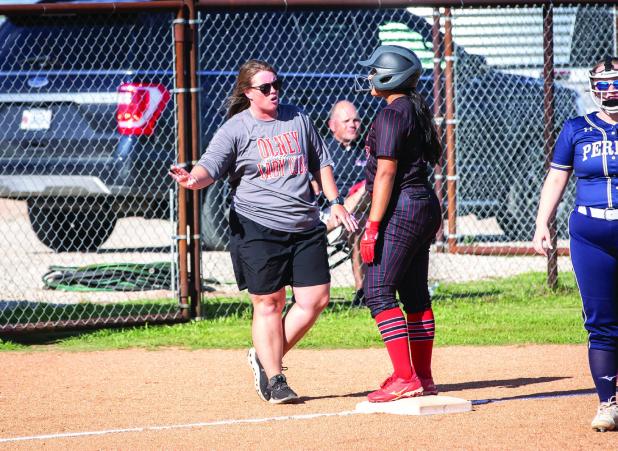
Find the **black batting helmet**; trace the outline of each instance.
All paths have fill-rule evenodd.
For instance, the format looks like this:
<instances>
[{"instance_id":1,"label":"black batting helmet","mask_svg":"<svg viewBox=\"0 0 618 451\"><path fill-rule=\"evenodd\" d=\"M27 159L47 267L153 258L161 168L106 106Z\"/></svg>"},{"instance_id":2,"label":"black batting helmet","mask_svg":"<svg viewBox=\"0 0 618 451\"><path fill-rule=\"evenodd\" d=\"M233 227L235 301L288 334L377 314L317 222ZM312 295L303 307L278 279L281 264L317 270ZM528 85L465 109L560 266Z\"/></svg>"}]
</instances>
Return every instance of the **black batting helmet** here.
<instances>
[{"instance_id":1,"label":"black batting helmet","mask_svg":"<svg viewBox=\"0 0 618 451\"><path fill-rule=\"evenodd\" d=\"M404 47L389 45L382 45L374 50L372 54L367 60L359 61L358 64L374 69L374 74L370 81L376 89L383 90L406 90L415 88L422 72L422 66L420 60L414 52Z\"/></svg>"}]
</instances>

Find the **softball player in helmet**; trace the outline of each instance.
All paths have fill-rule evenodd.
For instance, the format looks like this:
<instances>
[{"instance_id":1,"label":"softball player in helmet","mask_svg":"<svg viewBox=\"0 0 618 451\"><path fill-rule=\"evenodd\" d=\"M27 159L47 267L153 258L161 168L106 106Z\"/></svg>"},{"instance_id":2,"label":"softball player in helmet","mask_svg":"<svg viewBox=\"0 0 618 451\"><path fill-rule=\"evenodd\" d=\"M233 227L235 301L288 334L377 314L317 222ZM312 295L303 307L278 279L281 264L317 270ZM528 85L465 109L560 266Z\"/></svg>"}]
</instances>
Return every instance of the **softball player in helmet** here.
<instances>
[{"instance_id":1,"label":"softball player in helmet","mask_svg":"<svg viewBox=\"0 0 618 451\"><path fill-rule=\"evenodd\" d=\"M590 370L600 402L597 413L592 422L592 428L602 431L618 428L618 408L616 404L616 376L618 369L618 298L617 285L618 277L618 58L607 58L595 65L589 73L590 89L593 100L601 109L596 112L567 120L558 138L548 174L542 189L533 243L537 252L547 256L547 250L551 245L548 222L559 203L571 173L577 177L575 207L570 217L569 224L571 257L583 305L584 326L588 333L588 353Z\"/></svg>"},{"instance_id":2,"label":"softball player in helmet","mask_svg":"<svg viewBox=\"0 0 618 451\"><path fill-rule=\"evenodd\" d=\"M432 121L433 117L427 105L416 89L422 70L421 64L414 52L402 47L385 45L377 48L368 59L358 64L369 68L368 82L371 95L386 100L386 105L373 120L366 139L366 189L371 195L371 206L368 220L361 242L361 254L364 262L368 265L364 283L366 302L377 325L393 364L394 373L382 383L380 388L367 396L370 402L384 402L422 394L437 394L431 371L431 359L435 325L427 282L428 272L429 248L441 221L440 205L428 181L428 163L435 163L441 152L441 145ZM406 313L405 318L396 298L397 293Z\"/></svg>"}]
</instances>

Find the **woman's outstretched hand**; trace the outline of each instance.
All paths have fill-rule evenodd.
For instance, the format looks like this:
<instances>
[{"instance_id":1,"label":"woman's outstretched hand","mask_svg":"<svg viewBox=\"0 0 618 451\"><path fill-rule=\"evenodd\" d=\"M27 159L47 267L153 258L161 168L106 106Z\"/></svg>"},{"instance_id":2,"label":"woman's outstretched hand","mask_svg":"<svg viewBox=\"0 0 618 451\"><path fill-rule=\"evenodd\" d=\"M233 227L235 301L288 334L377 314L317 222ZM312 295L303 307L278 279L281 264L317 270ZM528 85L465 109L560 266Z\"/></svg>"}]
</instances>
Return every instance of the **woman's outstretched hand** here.
<instances>
[{"instance_id":1,"label":"woman's outstretched hand","mask_svg":"<svg viewBox=\"0 0 618 451\"><path fill-rule=\"evenodd\" d=\"M169 175L177 182L183 187L189 189L197 189L197 179L187 171L185 169L175 165L172 165L169 171Z\"/></svg>"}]
</instances>

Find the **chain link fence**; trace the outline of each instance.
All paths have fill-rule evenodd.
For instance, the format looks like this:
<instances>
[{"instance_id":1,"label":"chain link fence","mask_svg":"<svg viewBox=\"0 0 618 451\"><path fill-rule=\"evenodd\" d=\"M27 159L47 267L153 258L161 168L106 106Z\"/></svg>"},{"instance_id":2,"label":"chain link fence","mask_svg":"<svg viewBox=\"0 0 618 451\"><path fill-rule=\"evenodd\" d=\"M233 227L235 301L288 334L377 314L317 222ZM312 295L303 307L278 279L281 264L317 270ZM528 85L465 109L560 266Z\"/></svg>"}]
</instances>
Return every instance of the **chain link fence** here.
<instances>
[{"instance_id":1,"label":"chain link fence","mask_svg":"<svg viewBox=\"0 0 618 451\"><path fill-rule=\"evenodd\" d=\"M157 319L179 319L177 253L177 193L166 172L170 163L177 160L178 123L175 92L174 12L145 11L137 13L7 16L0 23L0 251L3 264L0 280L0 330L136 322ZM474 280L547 270L547 259L531 255L530 243L546 158L548 94L544 88L545 53L543 5L467 8L369 8L278 10L211 10L206 2L199 2L198 39L199 121L201 152L224 120L225 99L231 91L239 65L252 57L270 62L284 79L283 101L303 107L325 138L329 138L328 115L334 102L345 99L354 103L361 114L363 135L382 104L367 94L354 91L354 76L363 72L357 62L382 43L409 47L419 55L425 68L418 88L432 108L445 143L445 153L432 178L443 204L444 226L431 252L430 277L434 283ZM554 90L552 122L557 133L566 118L594 110L588 91L587 72L592 63L616 50L615 6L607 4L550 6L553 17ZM230 191L226 181L219 181L201 193L203 317L244 312L246 304L225 300L238 294L227 246ZM350 301L355 283L349 261L350 245L335 232L329 236L334 301ZM571 185L557 214L559 246L568 247L566 222L574 198ZM337 184L348 187L358 180L340 172ZM568 257L558 257L559 270L570 270ZM355 212L360 219L367 215L366 203ZM362 157L362 137L355 147ZM453 154L448 154L447 142L454 143ZM454 101L447 102L451 88Z\"/></svg>"},{"instance_id":2,"label":"chain link fence","mask_svg":"<svg viewBox=\"0 0 618 451\"><path fill-rule=\"evenodd\" d=\"M24 329L42 330L68 326L89 326L178 319L176 256L174 241L175 193L165 171L175 159L176 129L172 94L174 86L173 13L141 13L137 14L13 15L0 19L0 257L3 266L0 272L0 330L7 332Z\"/></svg>"},{"instance_id":3,"label":"chain link fence","mask_svg":"<svg viewBox=\"0 0 618 451\"><path fill-rule=\"evenodd\" d=\"M531 244L538 201L545 172L546 154L544 112L546 96L544 89L544 30L542 5L511 6L450 9L448 19L444 9L425 8L201 13L200 36L200 61L202 73L202 115L210 120L201 130L205 145L223 121L223 106L239 65L251 57L271 62L284 80L283 101L303 107L326 139L330 134L327 124L330 109L337 100L351 100L361 112L363 134L381 106L380 102L354 90L353 76L363 70L356 62L367 57L379 44L395 44L413 49L422 60L424 69L419 88L434 110L444 135L446 131L445 58L445 27L450 19L453 39L454 93L455 173L446 174L445 160L436 173L443 205L445 226L431 254L430 277L434 282L465 281L547 270L547 259L532 254ZM615 14L613 5L553 6L554 64L555 81L552 120L557 134L566 119L593 110L586 77L590 66L607 54L615 54ZM229 189L220 181L203 195L203 235L207 249L203 261L203 272L221 282L221 290L235 292L234 277L226 250ZM568 247L568 219L573 203L573 186L571 182L557 213L558 244L564 249ZM354 287L350 264L341 264L340 254L333 252L333 287ZM209 295L205 301L227 313L234 308ZM456 197L448 199L445 179L456 180ZM557 259L560 270L570 270L569 258L563 255ZM340 186L354 183L345 174L336 174ZM454 207L453 228L448 226L448 205ZM434 64L437 58L441 72L436 76ZM348 302L353 295L353 289L343 295ZM439 33L431 33L437 20ZM437 81L442 85L437 92L433 89Z\"/></svg>"}]
</instances>

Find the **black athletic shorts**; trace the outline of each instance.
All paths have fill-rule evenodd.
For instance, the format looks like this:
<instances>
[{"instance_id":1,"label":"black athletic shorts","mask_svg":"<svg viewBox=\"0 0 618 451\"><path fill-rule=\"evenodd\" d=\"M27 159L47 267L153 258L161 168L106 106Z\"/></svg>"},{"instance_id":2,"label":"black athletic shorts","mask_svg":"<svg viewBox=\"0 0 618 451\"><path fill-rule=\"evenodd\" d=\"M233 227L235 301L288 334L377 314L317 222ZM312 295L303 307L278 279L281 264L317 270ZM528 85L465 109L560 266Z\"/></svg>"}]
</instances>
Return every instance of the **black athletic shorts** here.
<instances>
[{"instance_id":1,"label":"black athletic shorts","mask_svg":"<svg viewBox=\"0 0 618 451\"><path fill-rule=\"evenodd\" d=\"M263 226L230 210L230 250L233 267L239 290L247 289L252 294L271 294L288 285L295 287L315 286L330 283L330 276L327 253L326 226L321 222L313 229L301 232L284 232Z\"/></svg>"}]
</instances>

